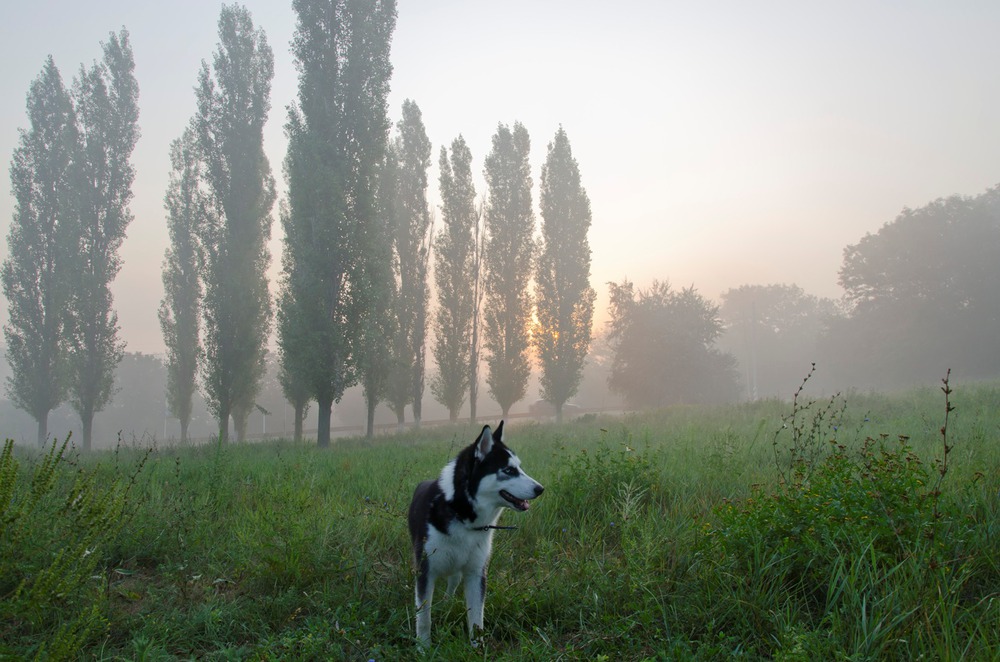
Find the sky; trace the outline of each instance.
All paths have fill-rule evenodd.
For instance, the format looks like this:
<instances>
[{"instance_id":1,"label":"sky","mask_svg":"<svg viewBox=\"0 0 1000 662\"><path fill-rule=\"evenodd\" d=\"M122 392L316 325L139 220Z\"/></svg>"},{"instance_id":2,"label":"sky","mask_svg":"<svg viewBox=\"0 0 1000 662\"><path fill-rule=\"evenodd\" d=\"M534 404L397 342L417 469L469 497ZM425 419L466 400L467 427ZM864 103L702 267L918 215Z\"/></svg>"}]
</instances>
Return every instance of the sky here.
<instances>
[{"instance_id":1,"label":"sky","mask_svg":"<svg viewBox=\"0 0 1000 662\"><path fill-rule=\"evenodd\" d=\"M430 200L437 209L437 159L440 148L462 134L472 150L479 194L485 193L481 170L498 123L522 122L531 136L536 222L539 177L547 146L560 126L566 130L592 206L592 283L598 294L598 327L606 317L607 283L628 279L645 288L656 278L678 287L692 286L715 302L725 290L747 284L793 283L818 296L840 297L837 275L844 248L896 218L900 212L952 194L976 195L1000 183L1000 38L1000 3L989 1L706 2L553 0L399 0L389 112L395 124L405 98L417 102L433 147ZM80 67L101 57L100 43L124 25L130 33L140 91L140 139L135 150L134 217L121 252L124 264L112 290L127 351L164 352L156 312L162 295L161 266L168 241L163 206L169 168L168 149L195 111L194 87L199 67L216 50L219 4L197 0L152 3L139 0L38 0L2 3L0 17L0 159L7 173L20 128L26 128L25 103L28 88L51 53L68 86ZM296 23L290 0L245 3L276 54L271 109L264 145L283 195L284 124L298 81L289 47ZM5 258L13 207L8 176L0 188L0 259ZM272 227L272 281L278 276L281 231L276 219ZM8 320L7 301L0 301L0 324Z\"/></svg>"}]
</instances>

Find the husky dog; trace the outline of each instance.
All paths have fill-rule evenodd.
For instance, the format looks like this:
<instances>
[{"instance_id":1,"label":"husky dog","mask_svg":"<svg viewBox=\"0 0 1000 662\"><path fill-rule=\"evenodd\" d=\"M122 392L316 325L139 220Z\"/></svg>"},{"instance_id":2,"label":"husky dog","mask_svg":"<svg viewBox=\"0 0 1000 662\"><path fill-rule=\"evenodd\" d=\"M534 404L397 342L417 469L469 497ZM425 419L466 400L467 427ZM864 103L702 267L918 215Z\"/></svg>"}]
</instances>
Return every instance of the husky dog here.
<instances>
[{"instance_id":1,"label":"husky dog","mask_svg":"<svg viewBox=\"0 0 1000 662\"><path fill-rule=\"evenodd\" d=\"M431 636L431 608L435 582L440 576L448 579L448 595L454 594L460 582L464 585L469 635L474 641L477 629L482 631L485 598L487 565L490 556L493 531L504 507L526 512L530 500L542 494L544 487L522 471L518 457L503 442L503 420L494 431L485 425L478 439L459 453L442 471L438 479L421 482L416 488L409 510L408 518L417 574L415 592L417 638L422 647L429 647Z\"/></svg>"}]
</instances>

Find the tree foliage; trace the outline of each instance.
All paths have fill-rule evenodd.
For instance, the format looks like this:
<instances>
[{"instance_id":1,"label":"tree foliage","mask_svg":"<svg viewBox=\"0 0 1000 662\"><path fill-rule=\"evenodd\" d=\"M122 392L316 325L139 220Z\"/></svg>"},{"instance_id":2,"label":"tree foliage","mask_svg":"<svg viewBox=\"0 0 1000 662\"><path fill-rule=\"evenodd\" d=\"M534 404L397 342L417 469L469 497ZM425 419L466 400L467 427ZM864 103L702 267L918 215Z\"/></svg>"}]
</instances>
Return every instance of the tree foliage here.
<instances>
[{"instance_id":1,"label":"tree foliage","mask_svg":"<svg viewBox=\"0 0 1000 662\"><path fill-rule=\"evenodd\" d=\"M719 343L737 358L743 379L746 397L751 400L761 397L788 397L818 357L818 342L826 326L839 312L835 301L807 294L797 285L772 284L768 285L745 285L725 291L721 296L720 315L726 327Z\"/></svg>"},{"instance_id":2,"label":"tree foliage","mask_svg":"<svg viewBox=\"0 0 1000 662\"><path fill-rule=\"evenodd\" d=\"M692 286L675 292L667 282L654 281L649 290L636 290L632 282L625 280L620 284L610 283L610 315L608 338L614 353L609 384L612 390L621 394L630 406L637 408L659 407L676 404L709 403L729 401L735 397L736 387L733 357L716 349L713 345L723 331L718 308L705 299Z\"/></svg>"},{"instance_id":3,"label":"tree foliage","mask_svg":"<svg viewBox=\"0 0 1000 662\"><path fill-rule=\"evenodd\" d=\"M562 405L576 393L582 378L583 366L591 341L591 327L596 294L589 282L591 254L587 236L591 222L590 201L582 186L578 164L573 156L568 138L561 126L548 147L548 154L541 173L540 199L542 220L542 245L536 269L536 322L532 336L542 370L541 379L541 395L555 406L557 420L562 421Z\"/></svg>"},{"instance_id":4,"label":"tree foliage","mask_svg":"<svg viewBox=\"0 0 1000 662\"><path fill-rule=\"evenodd\" d=\"M401 299L394 276L393 234L395 217L392 212L397 183L394 159L389 149L376 197L377 208L369 218L363 219L366 230L357 237L359 261L353 284L359 292L364 292L363 303L357 318L358 341L355 353L355 361L366 404L366 437L373 438L376 405L386 399L393 376L394 359L400 358L391 349L394 339L399 337L401 322L395 315ZM409 371L402 375L404 385L408 383Z\"/></svg>"},{"instance_id":5,"label":"tree foliage","mask_svg":"<svg viewBox=\"0 0 1000 662\"><path fill-rule=\"evenodd\" d=\"M397 326L393 349L395 368L388 402L402 424L405 404L411 404L415 421L418 425L422 414L425 366L425 345L429 296L428 273L431 244L432 221L427 198L428 179L427 172L430 165L431 149L419 108L414 101L408 99L403 102L401 119L397 122L397 133L388 154L393 161L395 193L390 209L394 219L393 236L397 268L398 294L395 307Z\"/></svg>"},{"instance_id":6,"label":"tree foliage","mask_svg":"<svg viewBox=\"0 0 1000 662\"><path fill-rule=\"evenodd\" d=\"M435 337L433 351L438 370L431 382L431 391L437 401L448 408L450 421L455 421L464 402L466 391L475 372L471 370L473 320L476 310L477 275L475 271L479 217L475 203L476 192L471 169L472 155L462 135L452 141L450 160L447 147L442 146L439 159L439 187L441 199L441 215L443 226L435 238L435 280L439 303L434 320Z\"/></svg>"},{"instance_id":7,"label":"tree foliage","mask_svg":"<svg viewBox=\"0 0 1000 662\"><path fill-rule=\"evenodd\" d=\"M486 159L484 171L487 184L488 197L485 208L485 245L483 259L483 280L485 291L484 334L488 368L487 382L492 395L507 416L512 405L524 397L530 370L528 359L529 329L532 302L528 287L534 263L534 219L531 194L532 181L529 162L530 140L527 131L521 123L515 122L513 130L501 123L492 139L492 149Z\"/></svg>"},{"instance_id":8,"label":"tree foliage","mask_svg":"<svg viewBox=\"0 0 1000 662\"><path fill-rule=\"evenodd\" d=\"M77 149L78 135L73 103L53 59L49 57L38 77L32 82L27 97L27 112L30 128L19 131L19 143L11 160L10 177L14 201L14 212L8 235L8 255L2 266L3 293L9 304L9 321L4 326L7 359L11 368L7 391L13 403L30 414L38 423L38 445L47 441L47 415L64 400L67 386L67 367L64 341L65 315L70 299L73 261L77 250L78 219L73 192L76 182L74 153Z\"/></svg>"},{"instance_id":9,"label":"tree foliage","mask_svg":"<svg viewBox=\"0 0 1000 662\"><path fill-rule=\"evenodd\" d=\"M285 370L299 370L318 406L318 445L328 446L332 403L340 400L345 389L356 382L356 352L359 346L357 318L368 304L360 279L365 233L376 232L375 217L379 210L377 190L388 137L387 99L391 69L389 52L396 14L395 1L327 0L294 0L298 23L292 46L299 73L298 103L290 109L286 130L289 142L285 165L288 185L288 211L282 215L285 255L283 259L279 344L284 360L291 359L294 365Z\"/></svg>"},{"instance_id":10,"label":"tree foliage","mask_svg":"<svg viewBox=\"0 0 1000 662\"><path fill-rule=\"evenodd\" d=\"M127 32L123 30L118 34L111 33L108 43L102 44L104 59L87 70L82 68L73 88L80 136L78 164L81 170L79 197L80 232L72 298L70 302L69 355L71 368L70 401L81 417L83 449L91 448L93 416L107 405L113 394L115 368L122 358L125 344L118 336L119 327L110 287L121 267L119 252L132 216L129 209L135 172L130 160L138 136L138 87L134 74L134 60Z\"/></svg>"},{"instance_id":11,"label":"tree foliage","mask_svg":"<svg viewBox=\"0 0 1000 662\"><path fill-rule=\"evenodd\" d=\"M196 379L200 350L200 308L201 290L199 270L202 259L197 239L201 222L210 213L209 202L202 187L202 164L194 131L188 128L181 137L173 142L170 149L171 169L165 204L170 244L166 250L162 271L164 294L158 313L167 354L167 406L181 424L181 443L186 443L197 384Z\"/></svg>"},{"instance_id":12,"label":"tree foliage","mask_svg":"<svg viewBox=\"0 0 1000 662\"><path fill-rule=\"evenodd\" d=\"M957 196L936 200L918 209L906 209L893 221L846 248L839 278L849 309L849 316L832 324L824 339L824 351L830 357L841 380L869 386L897 385L930 379L950 368L965 378L996 377L1000 372L1000 353L996 352L1000 329L1000 297L994 284L1000 281L1000 186L973 197Z\"/></svg>"},{"instance_id":13,"label":"tree foliage","mask_svg":"<svg viewBox=\"0 0 1000 662\"><path fill-rule=\"evenodd\" d=\"M219 42L211 70L203 61L197 89L197 109L194 123L205 168L205 179L216 213L208 214L199 227L199 240L203 249L204 386L213 414L218 418L220 439L228 440L228 421L232 416L238 436L241 440L263 376L271 317L271 303L265 271L271 259L266 245L270 235L271 211L275 198L274 181L263 148L263 129L270 107L270 92L274 66L273 55L263 31L255 28L249 11L242 6L223 6L219 20Z\"/></svg>"}]
</instances>

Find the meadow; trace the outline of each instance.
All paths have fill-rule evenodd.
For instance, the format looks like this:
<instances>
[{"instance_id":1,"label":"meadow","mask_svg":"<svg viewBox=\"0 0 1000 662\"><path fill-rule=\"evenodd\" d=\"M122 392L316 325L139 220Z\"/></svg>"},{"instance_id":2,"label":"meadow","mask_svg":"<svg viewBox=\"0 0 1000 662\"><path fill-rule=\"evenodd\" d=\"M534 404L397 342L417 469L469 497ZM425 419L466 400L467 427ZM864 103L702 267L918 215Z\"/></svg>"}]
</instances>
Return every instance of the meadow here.
<instances>
[{"instance_id":1,"label":"meadow","mask_svg":"<svg viewBox=\"0 0 1000 662\"><path fill-rule=\"evenodd\" d=\"M412 572L405 516L412 490L420 480L434 476L479 430L468 424L335 443L328 451L290 441L145 449L123 441L115 451L80 455L61 440L42 453L6 444L0 463L0 657L26 659L175 660L403 660L407 659L614 660L998 660L1000 652L1000 383L922 389L894 395L865 394L717 407L679 407L615 417L587 415L564 424L515 422L506 434L528 471L547 488L527 513L505 513L500 523L519 527L495 533L483 641L475 650L466 639L463 601L435 595L433 649L419 656L413 640Z\"/></svg>"}]
</instances>

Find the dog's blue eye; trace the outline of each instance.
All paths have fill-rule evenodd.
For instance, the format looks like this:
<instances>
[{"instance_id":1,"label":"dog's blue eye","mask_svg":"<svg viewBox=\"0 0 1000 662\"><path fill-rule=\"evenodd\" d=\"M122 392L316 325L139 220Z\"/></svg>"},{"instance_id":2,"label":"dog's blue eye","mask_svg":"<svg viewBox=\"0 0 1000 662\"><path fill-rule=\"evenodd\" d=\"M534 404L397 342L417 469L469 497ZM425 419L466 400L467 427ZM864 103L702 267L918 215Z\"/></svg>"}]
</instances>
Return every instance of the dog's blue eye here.
<instances>
[{"instance_id":1,"label":"dog's blue eye","mask_svg":"<svg viewBox=\"0 0 1000 662\"><path fill-rule=\"evenodd\" d=\"M513 477L518 475L518 469L513 467L508 467L504 469L504 473L509 476Z\"/></svg>"}]
</instances>

